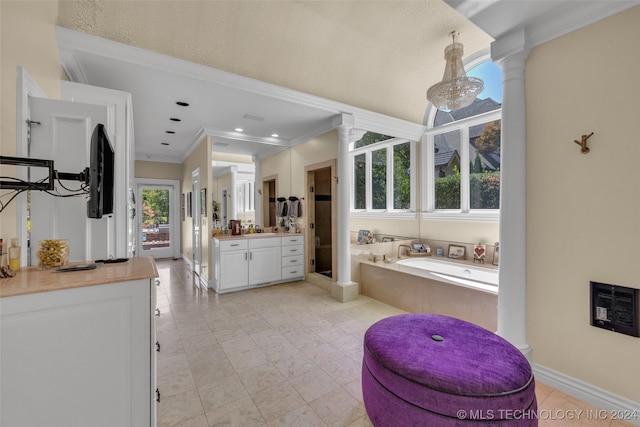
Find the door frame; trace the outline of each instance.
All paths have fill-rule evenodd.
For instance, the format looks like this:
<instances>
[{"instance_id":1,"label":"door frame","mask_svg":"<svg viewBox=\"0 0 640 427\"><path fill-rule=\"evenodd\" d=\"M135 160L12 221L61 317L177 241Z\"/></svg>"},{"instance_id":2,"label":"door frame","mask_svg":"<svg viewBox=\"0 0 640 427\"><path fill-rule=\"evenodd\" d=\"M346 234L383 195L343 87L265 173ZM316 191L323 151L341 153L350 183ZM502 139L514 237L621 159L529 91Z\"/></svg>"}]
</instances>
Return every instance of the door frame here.
<instances>
[{"instance_id":1,"label":"door frame","mask_svg":"<svg viewBox=\"0 0 640 427\"><path fill-rule=\"evenodd\" d=\"M180 180L140 178L135 179L136 203L135 208L137 212L136 225L136 250L138 256L142 256L142 241L140 237L142 232L142 206L141 187L144 186L172 187L172 191L173 195L171 203L172 207L171 212L170 230L173 252L173 258L180 258L181 242L180 189Z\"/></svg>"},{"instance_id":2,"label":"door frame","mask_svg":"<svg viewBox=\"0 0 640 427\"><path fill-rule=\"evenodd\" d=\"M308 207L311 203L315 203L314 196L310 191L309 186L309 175L317 170L330 168L331 172L331 230L332 242L337 242L337 219L338 215L337 202L337 159L331 159L326 161L305 166L304 170L305 184L305 193ZM332 276L331 281L336 282L338 276L337 271L338 267L337 258L337 244L332 244ZM315 259L315 256L311 257L312 251L315 252L315 240L308 237L305 240L305 260ZM312 222L315 222L315 218L311 218L311 216L307 214L306 223L307 230L311 230L310 226ZM309 274L309 261L305 261L305 274ZM313 211L309 208L308 213ZM313 233L307 233L310 235Z\"/></svg>"},{"instance_id":3,"label":"door frame","mask_svg":"<svg viewBox=\"0 0 640 427\"><path fill-rule=\"evenodd\" d=\"M199 278L201 274L202 258L202 233L200 205L201 205L200 198L201 181L200 180L200 168L198 167L192 171L191 188L192 186L192 269Z\"/></svg>"},{"instance_id":4,"label":"door frame","mask_svg":"<svg viewBox=\"0 0 640 427\"><path fill-rule=\"evenodd\" d=\"M47 96L29 74L23 66L18 66L17 73L16 92L16 157L29 157L29 133L27 120L31 119L30 104L29 98L35 97L42 98L47 98ZM26 263L30 261L28 254L30 252L27 243L29 240L27 222L28 213L27 208L27 195L24 191L15 199L16 213L16 236L20 237L21 247L21 259ZM16 168L16 177L25 181L28 181L27 168Z\"/></svg>"}]
</instances>

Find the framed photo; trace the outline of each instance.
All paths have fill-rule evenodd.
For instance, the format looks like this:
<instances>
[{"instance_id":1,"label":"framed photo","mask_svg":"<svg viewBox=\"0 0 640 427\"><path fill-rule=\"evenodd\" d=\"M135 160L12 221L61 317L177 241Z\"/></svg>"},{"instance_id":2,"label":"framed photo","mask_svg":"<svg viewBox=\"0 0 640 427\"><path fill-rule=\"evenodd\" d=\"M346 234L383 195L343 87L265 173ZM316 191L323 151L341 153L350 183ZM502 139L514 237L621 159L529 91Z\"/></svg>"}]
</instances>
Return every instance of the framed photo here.
<instances>
[{"instance_id":1,"label":"framed photo","mask_svg":"<svg viewBox=\"0 0 640 427\"><path fill-rule=\"evenodd\" d=\"M370 239L369 238L369 234L370 234L369 230L359 230L358 235L357 244L365 244L369 243Z\"/></svg>"},{"instance_id":2,"label":"framed photo","mask_svg":"<svg viewBox=\"0 0 640 427\"><path fill-rule=\"evenodd\" d=\"M454 259L465 259L465 246L457 245L449 245L448 253L448 257Z\"/></svg>"},{"instance_id":3,"label":"framed photo","mask_svg":"<svg viewBox=\"0 0 640 427\"><path fill-rule=\"evenodd\" d=\"M183 192L181 195L181 220L184 221L185 219L185 195Z\"/></svg>"},{"instance_id":4,"label":"framed photo","mask_svg":"<svg viewBox=\"0 0 640 427\"><path fill-rule=\"evenodd\" d=\"M200 198L201 216L205 216L207 215L206 210L206 188L200 190Z\"/></svg>"},{"instance_id":5,"label":"framed photo","mask_svg":"<svg viewBox=\"0 0 640 427\"><path fill-rule=\"evenodd\" d=\"M187 198L186 202L187 204L187 215L188 217L192 217L192 192L188 192L190 193L187 193Z\"/></svg>"},{"instance_id":6,"label":"framed photo","mask_svg":"<svg viewBox=\"0 0 640 427\"><path fill-rule=\"evenodd\" d=\"M424 247L422 243L413 243L412 246L414 251L416 251L421 252L419 251L424 250Z\"/></svg>"}]
</instances>

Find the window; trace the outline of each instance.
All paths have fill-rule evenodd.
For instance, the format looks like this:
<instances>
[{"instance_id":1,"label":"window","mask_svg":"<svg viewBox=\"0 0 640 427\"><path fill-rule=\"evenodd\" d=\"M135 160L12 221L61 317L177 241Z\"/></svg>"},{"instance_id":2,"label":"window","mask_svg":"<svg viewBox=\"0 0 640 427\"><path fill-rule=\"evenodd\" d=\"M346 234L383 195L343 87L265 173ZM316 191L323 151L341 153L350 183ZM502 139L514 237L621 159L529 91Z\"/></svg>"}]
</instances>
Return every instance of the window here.
<instances>
[{"instance_id":1,"label":"window","mask_svg":"<svg viewBox=\"0 0 640 427\"><path fill-rule=\"evenodd\" d=\"M254 203L254 182L243 182L236 185L236 211L239 213L253 212L255 210Z\"/></svg>"},{"instance_id":2,"label":"window","mask_svg":"<svg viewBox=\"0 0 640 427\"><path fill-rule=\"evenodd\" d=\"M471 105L454 111L438 111L431 114L433 127L427 131L423 140L423 166L427 172L423 174L423 209L426 216L436 216L454 219L484 219L495 220L499 218L500 197L501 91L501 71L493 62L487 61L476 67L469 70L468 75L480 77L485 83L485 89Z\"/></svg>"},{"instance_id":3,"label":"window","mask_svg":"<svg viewBox=\"0 0 640 427\"><path fill-rule=\"evenodd\" d=\"M366 132L362 138L354 143L354 148L351 153L353 168L353 183L352 210L359 213L404 212L409 212L413 210L415 184L411 175L412 166L415 161L415 144L407 140L370 132Z\"/></svg>"}]
</instances>

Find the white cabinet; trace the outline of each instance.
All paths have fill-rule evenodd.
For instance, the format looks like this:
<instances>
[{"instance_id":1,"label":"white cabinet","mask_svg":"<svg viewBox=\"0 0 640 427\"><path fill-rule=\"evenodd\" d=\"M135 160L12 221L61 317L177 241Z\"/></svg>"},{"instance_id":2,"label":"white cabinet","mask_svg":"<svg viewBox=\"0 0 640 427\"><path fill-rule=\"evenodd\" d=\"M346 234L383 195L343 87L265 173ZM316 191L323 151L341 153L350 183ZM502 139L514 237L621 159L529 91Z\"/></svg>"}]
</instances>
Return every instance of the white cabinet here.
<instances>
[{"instance_id":1,"label":"white cabinet","mask_svg":"<svg viewBox=\"0 0 640 427\"><path fill-rule=\"evenodd\" d=\"M1 405L0 426L39 426L58 427L79 426L108 427L119 426L124 427L155 426L155 329L154 325L155 285L152 278L0 298L1 315L0 336Z\"/></svg>"},{"instance_id":2,"label":"white cabinet","mask_svg":"<svg viewBox=\"0 0 640 427\"><path fill-rule=\"evenodd\" d=\"M281 257L281 238L277 237L275 238L264 238L249 240L249 285L255 285L268 284L272 282L280 281L281 277L281 269L280 265Z\"/></svg>"},{"instance_id":3,"label":"white cabinet","mask_svg":"<svg viewBox=\"0 0 640 427\"><path fill-rule=\"evenodd\" d=\"M223 291L246 287L248 283L248 265L247 240L218 241L214 248L218 251L219 257L216 264L217 268L215 270L216 276L215 281L218 285L218 290Z\"/></svg>"},{"instance_id":4,"label":"white cabinet","mask_svg":"<svg viewBox=\"0 0 640 427\"><path fill-rule=\"evenodd\" d=\"M220 290L225 290L243 287L246 287L248 283L248 257L246 249L239 251L231 251L221 252L220 257Z\"/></svg>"},{"instance_id":5,"label":"white cabinet","mask_svg":"<svg viewBox=\"0 0 640 427\"><path fill-rule=\"evenodd\" d=\"M302 236L280 237L264 237L255 236L223 239L214 238L212 243L211 260L213 267L213 275L212 286L218 293L251 288L257 286L270 285L304 278L304 256L303 245L304 241Z\"/></svg>"},{"instance_id":6,"label":"white cabinet","mask_svg":"<svg viewBox=\"0 0 640 427\"><path fill-rule=\"evenodd\" d=\"M304 279L304 237L300 235L282 237L282 279L287 281L300 280Z\"/></svg>"}]
</instances>

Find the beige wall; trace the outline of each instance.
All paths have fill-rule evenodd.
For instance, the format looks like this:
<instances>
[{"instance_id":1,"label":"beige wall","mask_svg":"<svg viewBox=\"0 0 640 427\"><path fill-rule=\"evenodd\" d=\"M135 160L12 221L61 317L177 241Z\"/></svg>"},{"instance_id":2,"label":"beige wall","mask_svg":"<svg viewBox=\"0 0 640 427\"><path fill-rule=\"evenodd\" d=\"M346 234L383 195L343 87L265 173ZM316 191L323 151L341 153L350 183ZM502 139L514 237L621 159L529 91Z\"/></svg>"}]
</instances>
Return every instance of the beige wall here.
<instances>
[{"instance_id":1,"label":"beige wall","mask_svg":"<svg viewBox=\"0 0 640 427\"><path fill-rule=\"evenodd\" d=\"M145 161L135 161L135 178L161 179L182 180L183 176L182 168L183 168L182 164Z\"/></svg>"},{"instance_id":2,"label":"beige wall","mask_svg":"<svg viewBox=\"0 0 640 427\"><path fill-rule=\"evenodd\" d=\"M16 153L16 86L17 68L20 64L49 98L60 99L60 69L57 42L54 27L58 11L58 1L4 1L0 1L0 86L1 102L0 125L0 154L13 157ZM16 226L15 199L0 215L0 237L6 240L17 235ZM2 166L2 175L15 176L15 168Z\"/></svg>"},{"instance_id":3,"label":"beige wall","mask_svg":"<svg viewBox=\"0 0 640 427\"><path fill-rule=\"evenodd\" d=\"M640 6L628 11L537 47L529 55L526 70L527 144L527 322L528 343L533 347L533 361L640 403L640 339L592 327L589 323L589 280L640 288L640 278L634 268L640 236L639 220L640 144L638 140L638 103L640 88L634 83L640 68L637 43L640 38ZM590 153L584 155L573 141L590 132L595 134L589 141Z\"/></svg>"},{"instance_id":4,"label":"beige wall","mask_svg":"<svg viewBox=\"0 0 640 427\"><path fill-rule=\"evenodd\" d=\"M182 164L182 193L186 194L192 191L192 172L199 167L200 171L200 189L207 188L207 217L201 216L199 212L193 211L193 215L200 220L201 240L201 271L206 278L209 274L209 262L210 222L207 218L211 218L210 199L209 194L212 187L211 166L212 162L211 155L211 139L208 137L201 141L197 147ZM192 261L193 259L193 240L192 235L193 229L192 222L192 218L186 217L182 224L182 255ZM192 197L199 197L199 195L193 194Z\"/></svg>"},{"instance_id":5,"label":"beige wall","mask_svg":"<svg viewBox=\"0 0 640 427\"><path fill-rule=\"evenodd\" d=\"M262 160L260 164L260 172L261 176L256 178L257 187L262 189L262 178L276 176L276 193L278 197L284 197L295 196L301 198L306 196L306 180L305 167L311 165L338 158L338 139L336 130L317 137ZM302 206L302 216L297 223L302 227L306 227L306 220L307 204L305 199ZM258 223L264 222L259 218Z\"/></svg>"}]
</instances>

